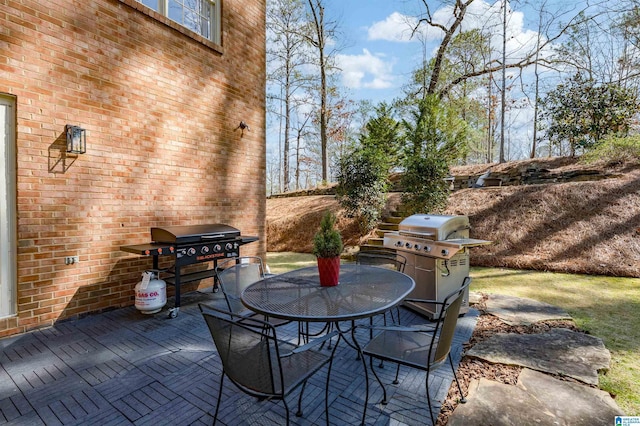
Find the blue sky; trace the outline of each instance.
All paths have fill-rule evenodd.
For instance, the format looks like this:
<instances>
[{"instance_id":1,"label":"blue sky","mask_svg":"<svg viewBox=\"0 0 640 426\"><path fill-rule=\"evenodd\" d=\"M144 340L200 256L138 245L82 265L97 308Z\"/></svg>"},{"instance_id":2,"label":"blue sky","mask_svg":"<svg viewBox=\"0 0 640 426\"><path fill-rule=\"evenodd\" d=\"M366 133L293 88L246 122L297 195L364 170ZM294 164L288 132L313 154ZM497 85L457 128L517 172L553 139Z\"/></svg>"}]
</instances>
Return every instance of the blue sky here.
<instances>
[{"instance_id":1,"label":"blue sky","mask_svg":"<svg viewBox=\"0 0 640 426\"><path fill-rule=\"evenodd\" d=\"M398 96L400 87L405 83L411 72L422 59L422 45L418 40L410 41L394 41L394 32L403 32L408 35L408 25L391 23L396 18L409 13L407 2L402 1L366 0L328 0L327 9L332 8L339 20L344 37L344 46L339 53L339 63L342 70L341 80L346 89L357 99L390 100Z\"/></svg>"},{"instance_id":2,"label":"blue sky","mask_svg":"<svg viewBox=\"0 0 640 426\"><path fill-rule=\"evenodd\" d=\"M370 99L375 105L381 101L389 101L402 96L402 89L424 57L428 60L432 58L441 40L442 32L428 27L417 36L410 38L411 21L425 11L421 0L325 0L327 19L338 19L341 35L336 43L339 47L337 55L338 66L341 70L338 77L342 92L348 98L354 100ZM507 57L520 57L534 48L537 38L536 30L539 13L532 9L526 9L525 0L510 0L507 34ZM482 28L492 35L491 45L496 47L496 55L501 54L502 38L502 0L475 0L467 11L462 29ZM527 142L532 136L533 108L524 106L513 110L508 117L509 138L525 142L520 149L509 153L514 159L528 154ZM544 4L553 9L554 25L575 16L583 4L583 0L545 0ZM433 15L438 22L445 23L452 16L451 9L441 4L450 4L454 2L430 0ZM275 126L267 131L268 150L272 156L278 152L277 131ZM517 93L521 87L519 83L513 86L518 88L510 93L511 99L518 99L525 105L528 101L522 92ZM549 72L546 77L548 85L556 86L558 74ZM533 69L524 72L523 79L525 83L533 73ZM508 71L507 79L515 78L515 72ZM544 2L535 1L536 7Z\"/></svg>"},{"instance_id":3,"label":"blue sky","mask_svg":"<svg viewBox=\"0 0 640 426\"><path fill-rule=\"evenodd\" d=\"M440 41L442 33L433 29L427 29L418 37L410 38L410 21L425 11L420 0L326 0L326 12L339 20L343 37L338 58L339 65L342 70L341 78L342 84L355 99L390 100L399 95L399 90L426 54L427 60L431 58ZM538 12L526 8L523 1L511 0L510 4L513 8L508 18L508 51L513 52L529 50L535 42ZM475 0L468 9L464 23L466 28L486 26L489 20L495 27L493 44L501 47L502 40L500 0ZM548 0L544 3L551 8L557 8L558 18L562 19L562 11L568 11L566 18L575 14L583 1ZM451 15L450 9L444 7L436 8L438 2L431 1L432 11L438 21L445 22Z\"/></svg>"}]
</instances>

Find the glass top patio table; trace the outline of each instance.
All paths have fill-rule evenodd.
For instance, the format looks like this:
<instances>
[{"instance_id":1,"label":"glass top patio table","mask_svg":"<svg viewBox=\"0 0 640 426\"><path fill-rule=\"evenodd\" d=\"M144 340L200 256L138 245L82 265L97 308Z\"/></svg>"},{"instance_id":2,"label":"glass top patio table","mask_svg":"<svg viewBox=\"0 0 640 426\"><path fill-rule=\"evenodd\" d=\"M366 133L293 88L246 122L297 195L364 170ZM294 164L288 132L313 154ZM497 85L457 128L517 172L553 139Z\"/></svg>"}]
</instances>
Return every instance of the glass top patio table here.
<instances>
[{"instance_id":1,"label":"glass top patio table","mask_svg":"<svg viewBox=\"0 0 640 426\"><path fill-rule=\"evenodd\" d=\"M331 287L324 287L320 285L317 266L307 267L268 277L247 287L242 294L241 298L244 305L251 310L269 317L307 322L329 322L353 320L369 317L384 312L400 303L413 289L415 285L414 280L407 275L393 270L373 266L354 264L344 264L340 266L339 285Z\"/></svg>"}]
</instances>

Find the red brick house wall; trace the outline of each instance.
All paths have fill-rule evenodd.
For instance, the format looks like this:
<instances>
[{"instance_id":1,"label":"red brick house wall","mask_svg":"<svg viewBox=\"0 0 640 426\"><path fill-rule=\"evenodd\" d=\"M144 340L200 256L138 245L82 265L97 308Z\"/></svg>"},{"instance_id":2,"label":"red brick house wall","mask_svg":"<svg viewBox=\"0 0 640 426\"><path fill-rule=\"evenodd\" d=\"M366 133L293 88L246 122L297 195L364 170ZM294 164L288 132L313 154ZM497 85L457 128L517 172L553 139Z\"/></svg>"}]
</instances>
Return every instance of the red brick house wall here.
<instances>
[{"instance_id":1,"label":"red brick house wall","mask_svg":"<svg viewBox=\"0 0 640 426\"><path fill-rule=\"evenodd\" d=\"M258 235L260 241L242 247L242 254L265 255L265 0L224 0L222 7L222 45L212 44L132 0L12 0L0 2L0 93L15 95L17 123L17 234L18 316L0 320L0 337L52 324L58 320L134 303L133 288L144 270L151 267L151 259L120 252L120 245L148 243L152 226L224 223L239 228L243 235ZM87 152L76 157L66 156L64 134L66 123L87 128ZM65 265L65 256L80 256L77 264ZM236 129L242 120L250 126L250 131Z\"/></svg>"}]
</instances>

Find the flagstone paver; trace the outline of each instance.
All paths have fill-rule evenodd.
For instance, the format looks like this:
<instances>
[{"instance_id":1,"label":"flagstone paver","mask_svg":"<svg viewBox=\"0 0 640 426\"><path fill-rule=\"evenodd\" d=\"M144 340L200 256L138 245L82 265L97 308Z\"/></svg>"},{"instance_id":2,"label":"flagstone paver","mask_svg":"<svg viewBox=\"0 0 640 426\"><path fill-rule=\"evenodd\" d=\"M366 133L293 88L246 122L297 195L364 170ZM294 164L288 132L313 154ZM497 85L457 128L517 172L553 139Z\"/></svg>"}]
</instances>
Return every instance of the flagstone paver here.
<instances>
[{"instance_id":1,"label":"flagstone paver","mask_svg":"<svg viewBox=\"0 0 640 426\"><path fill-rule=\"evenodd\" d=\"M568 313L556 306L530 299L497 294L489 294L485 303L486 303L486 312L495 316L504 322L510 325L529 325L540 321L553 320L572 319Z\"/></svg>"},{"instance_id":2,"label":"flagstone paver","mask_svg":"<svg viewBox=\"0 0 640 426\"><path fill-rule=\"evenodd\" d=\"M559 328L537 334L514 334L500 333L475 345L467 352L468 356L480 358L490 362L521 366L552 374L557 374L571 377L588 384L598 385L598 372L609 368L611 358L601 339L587 334L566 329Z\"/></svg>"},{"instance_id":3,"label":"flagstone paver","mask_svg":"<svg viewBox=\"0 0 640 426\"><path fill-rule=\"evenodd\" d=\"M475 380L470 384L467 404L460 404L449 418L448 426L490 425L497 426L528 425L580 426L613 425L615 416L621 415L621 411L611 396L606 392L581 384L560 380L548 375L525 368L521 373L516 386L504 384L485 379Z\"/></svg>"}]
</instances>

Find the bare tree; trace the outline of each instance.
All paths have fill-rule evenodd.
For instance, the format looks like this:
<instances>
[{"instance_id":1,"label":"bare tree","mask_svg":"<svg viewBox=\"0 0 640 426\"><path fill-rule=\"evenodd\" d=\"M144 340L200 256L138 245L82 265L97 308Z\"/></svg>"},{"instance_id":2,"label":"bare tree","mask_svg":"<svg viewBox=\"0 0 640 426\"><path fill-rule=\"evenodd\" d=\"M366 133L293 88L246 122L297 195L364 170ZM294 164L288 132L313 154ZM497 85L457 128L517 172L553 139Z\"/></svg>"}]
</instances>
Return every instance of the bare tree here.
<instances>
[{"instance_id":1,"label":"bare tree","mask_svg":"<svg viewBox=\"0 0 640 426\"><path fill-rule=\"evenodd\" d=\"M506 62L507 30L507 18L508 14L507 5L507 0L503 0L501 5L503 13L502 28L503 28L502 59L502 76L501 99L501 131L499 155L499 162L502 163L505 161L504 151L505 133L506 92Z\"/></svg>"},{"instance_id":2,"label":"bare tree","mask_svg":"<svg viewBox=\"0 0 640 426\"><path fill-rule=\"evenodd\" d=\"M540 84L539 59L540 51L538 47L536 51L534 69L534 117L532 141L530 155L532 159L536 157L538 120L539 108L538 100L540 96ZM539 10L537 31L536 44L539 47L542 41L542 35L544 28L543 26L545 21L544 17L549 13L546 8L547 4L547 0L544 0L541 5Z\"/></svg>"},{"instance_id":3,"label":"bare tree","mask_svg":"<svg viewBox=\"0 0 640 426\"><path fill-rule=\"evenodd\" d=\"M334 21L327 21L325 14L325 6L323 0L308 0L309 12L311 19L311 25L312 29L309 33L307 40L315 49L317 55L316 62L319 72L319 121L321 152L322 181L326 182L328 178L329 157L328 150L328 123L328 89L329 85L328 76L332 68L334 68L333 62L336 50L330 51L327 43L334 37L337 32L337 23Z\"/></svg>"},{"instance_id":4,"label":"bare tree","mask_svg":"<svg viewBox=\"0 0 640 426\"><path fill-rule=\"evenodd\" d=\"M507 70L515 70L518 76L523 70L535 64L552 69L558 66L557 58L551 55L554 46L575 26L589 21L593 18L582 13L595 7L599 14L603 12L597 6L607 1L594 2L588 0L584 3L564 2L555 14L542 14L547 2L535 2L529 6L540 11L540 21L537 28L542 32L536 42L516 46L517 40L510 40L508 32L509 7L511 3L507 0L500 1L500 16L497 15L497 5L489 6L494 11L483 10L482 14L473 14L472 6L476 0L453 0L447 1L421 0L423 12L419 16L413 28L413 34L419 34L423 25L438 30L443 34L441 40L431 64L429 83L426 93L446 97L452 89L469 80L482 76L491 76L497 72L502 73L502 87L498 89L501 93L502 103L500 161L504 161L505 156L504 145L507 132L505 128L505 113L508 103L505 97L507 90ZM464 26L471 16L475 22L485 20L484 33L502 34L502 48L499 55L474 67L468 67L454 75L444 69L447 65L446 58L458 33L470 30ZM451 12L451 19L444 21L438 21L440 6L449 8ZM498 46L497 42L489 45ZM498 24L502 27L499 31Z\"/></svg>"},{"instance_id":5,"label":"bare tree","mask_svg":"<svg viewBox=\"0 0 640 426\"><path fill-rule=\"evenodd\" d=\"M282 155L283 163L282 167L283 189L286 193L290 188L290 150L292 126L292 117L296 112L294 102L297 93L309 86L309 77L304 74L304 67L308 65L308 61L304 31L306 30L305 21L304 5L301 0L269 0L267 12L268 44L267 55L269 72L268 79L274 89L269 94L269 98L280 106L275 112L284 123L281 127L280 136L283 140Z\"/></svg>"},{"instance_id":6,"label":"bare tree","mask_svg":"<svg viewBox=\"0 0 640 426\"><path fill-rule=\"evenodd\" d=\"M306 114L298 114L295 126L294 124L295 136L295 189L297 190L301 188L300 183L301 173L303 164L302 159L304 155L305 147L305 140L309 139L310 133L309 128L309 124L311 117L311 112Z\"/></svg>"},{"instance_id":7,"label":"bare tree","mask_svg":"<svg viewBox=\"0 0 640 426\"><path fill-rule=\"evenodd\" d=\"M614 83L637 90L640 80L640 46L636 43L637 33L640 27L637 8L627 9L638 2L634 1L630 3L621 2L616 9L609 8L604 11L596 11L589 16L583 14L584 18L582 23L574 26L568 34L565 41L558 50L557 60L572 72L576 72L595 82L604 83Z\"/></svg>"}]
</instances>

